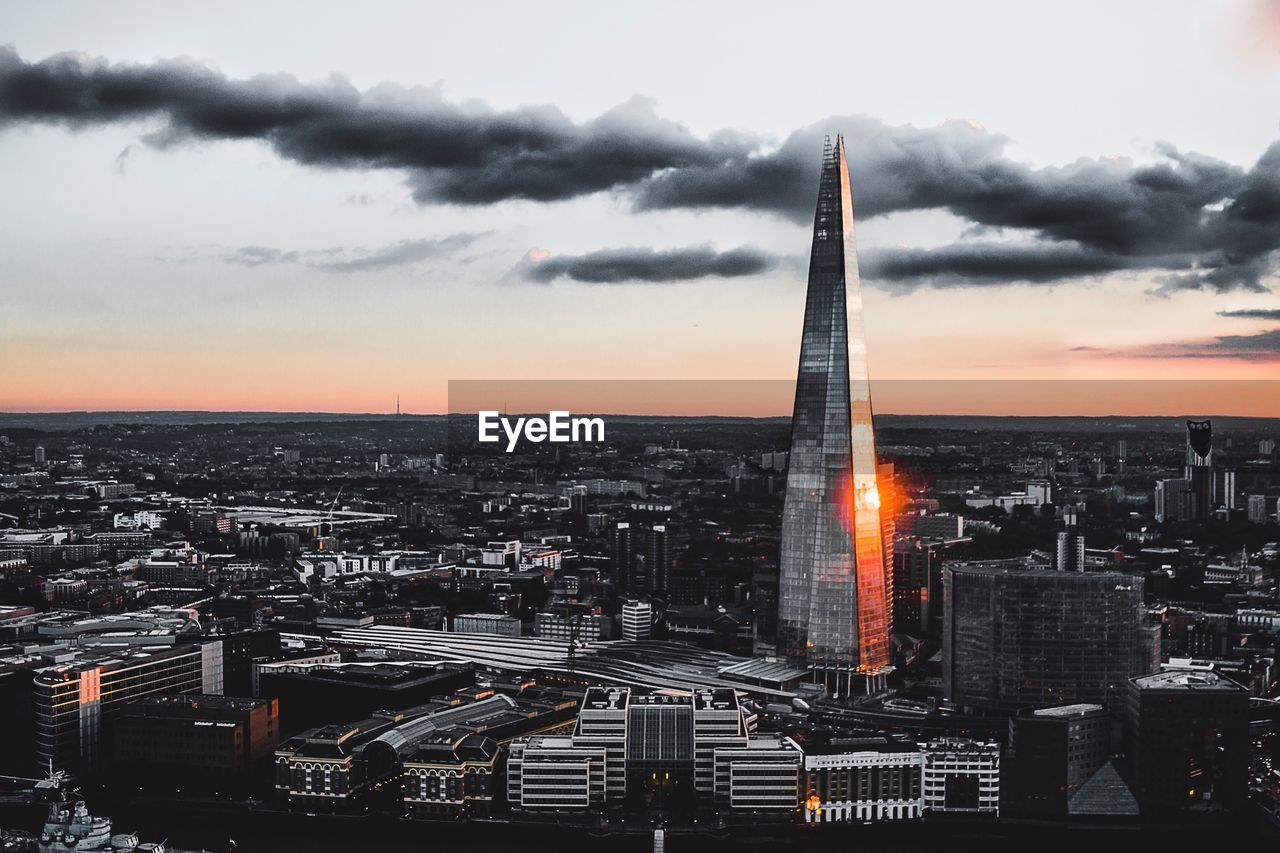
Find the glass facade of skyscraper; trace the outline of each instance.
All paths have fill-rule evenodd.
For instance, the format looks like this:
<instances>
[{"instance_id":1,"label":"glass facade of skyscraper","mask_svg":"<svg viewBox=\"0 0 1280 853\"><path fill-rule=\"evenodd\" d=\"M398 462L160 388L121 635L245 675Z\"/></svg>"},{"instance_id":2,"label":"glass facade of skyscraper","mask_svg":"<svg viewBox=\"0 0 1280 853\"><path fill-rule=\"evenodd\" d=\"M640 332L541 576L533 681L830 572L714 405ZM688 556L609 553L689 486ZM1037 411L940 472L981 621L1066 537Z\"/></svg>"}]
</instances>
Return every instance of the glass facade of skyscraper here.
<instances>
[{"instance_id":1,"label":"glass facade of skyscraper","mask_svg":"<svg viewBox=\"0 0 1280 853\"><path fill-rule=\"evenodd\" d=\"M778 651L821 669L852 669L875 673L889 663L889 603L862 311L862 300L853 235L853 212L843 140L825 148L818 195L792 428L791 451L783 518L779 592Z\"/></svg>"}]
</instances>

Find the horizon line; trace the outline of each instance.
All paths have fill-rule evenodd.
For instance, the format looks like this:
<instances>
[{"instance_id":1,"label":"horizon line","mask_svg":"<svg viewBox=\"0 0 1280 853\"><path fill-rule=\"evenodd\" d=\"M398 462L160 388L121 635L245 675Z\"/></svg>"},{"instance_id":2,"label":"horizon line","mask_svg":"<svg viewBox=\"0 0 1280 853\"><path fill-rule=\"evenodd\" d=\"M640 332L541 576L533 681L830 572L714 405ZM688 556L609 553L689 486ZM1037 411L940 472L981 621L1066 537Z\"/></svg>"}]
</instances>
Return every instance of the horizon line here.
<instances>
[{"instance_id":1,"label":"horizon line","mask_svg":"<svg viewBox=\"0 0 1280 853\"><path fill-rule=\"evenodd\" d=\"M57 410L0 410L0 418L49 417L80 415L217 415L329 416L381 418L436 418L477 415L475 411L434 412L326 410L223 409L61 409ZM1093 414L1081 412L1043 413L1001 413L954 411L915 412L877 411L872 416L923 417L1013 418L1020 419L1069 418L1104 419L1137 418L1150 419L1196 417L1245 420L1280 420L1280 415L1246 415L1204 411L1186 410L1174 412L1136 413L1116 412ZM652 417L689 419L716 418L747 420L791 419L792 413L757 415L711 412L686 413L601 411L580 410L571 414L601 417L644 418ZM545 414L544 409L526 411L504 412L505 416Z\"/></svg>"}]
</instances>

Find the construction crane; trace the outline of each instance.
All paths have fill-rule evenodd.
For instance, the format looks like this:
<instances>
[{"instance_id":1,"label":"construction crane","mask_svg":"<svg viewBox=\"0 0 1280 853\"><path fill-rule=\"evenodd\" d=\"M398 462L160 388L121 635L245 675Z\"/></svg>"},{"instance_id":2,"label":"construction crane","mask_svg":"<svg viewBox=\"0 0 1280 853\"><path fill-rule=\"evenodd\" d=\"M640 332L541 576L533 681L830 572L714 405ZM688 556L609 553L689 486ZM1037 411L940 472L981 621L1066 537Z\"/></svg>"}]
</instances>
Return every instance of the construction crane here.
<instances>
[{"instance_id":1,"label":"construction crane","mask_svg":"<svg viewBox=\"0 0 1280 853\"><path fill-rule=\"evenodd\" d=\"M334 513L337 505L345 486L343 483L334 499L331 503L326 517L329 528L329 532L332 536L335 530L334 525Z\"/></svg>"}]
</instances>

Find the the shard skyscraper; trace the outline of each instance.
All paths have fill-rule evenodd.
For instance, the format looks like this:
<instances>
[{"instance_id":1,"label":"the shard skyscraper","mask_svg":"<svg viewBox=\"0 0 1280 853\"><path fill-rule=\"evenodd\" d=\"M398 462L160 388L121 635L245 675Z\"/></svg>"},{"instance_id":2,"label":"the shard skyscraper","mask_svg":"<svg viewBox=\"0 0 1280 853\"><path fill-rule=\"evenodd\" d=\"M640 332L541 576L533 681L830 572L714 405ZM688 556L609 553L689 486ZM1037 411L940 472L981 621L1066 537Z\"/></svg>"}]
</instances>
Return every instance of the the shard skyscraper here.
<instances>
[{"instance_id":1,"label":"the shard skyscraper","mask_svg":"<svg viewBox=\"0 0 1280 853\"><path fill-rule=\"evenodd\" d=\"M852 673L876 674L889 664L890 582L882 527L863 320L863 306L853 234L853 212L843 139L838 136L834 145L825 143L814 227L783 517L779 581L778 652L812 667L845 693L852 689Z\"/></svg>"}]
</instances>

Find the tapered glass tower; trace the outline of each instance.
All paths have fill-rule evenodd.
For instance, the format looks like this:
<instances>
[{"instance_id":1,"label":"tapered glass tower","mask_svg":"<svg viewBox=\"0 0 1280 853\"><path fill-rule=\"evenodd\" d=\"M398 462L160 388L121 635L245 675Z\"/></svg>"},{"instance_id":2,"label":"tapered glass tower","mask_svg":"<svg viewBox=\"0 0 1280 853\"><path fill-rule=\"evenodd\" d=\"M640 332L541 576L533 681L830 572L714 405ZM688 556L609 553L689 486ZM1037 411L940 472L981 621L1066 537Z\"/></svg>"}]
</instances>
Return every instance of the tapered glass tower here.
<instances>
[{"instance_id":1,"label":"tapered glass tower","mask_svg":"<svg viewBox=\"0 0 1280 853\"><path fill-rule=\"evenodd\" d=\"M792 429L791 450L783 515L779 586L778 651L820 671L875 673L889 664L890 587L887 580L862 311L863 307L853 233L853 212L843 139L838 136L834 145L825 143L814 228Z\"/></svg>"}]
</instances>

